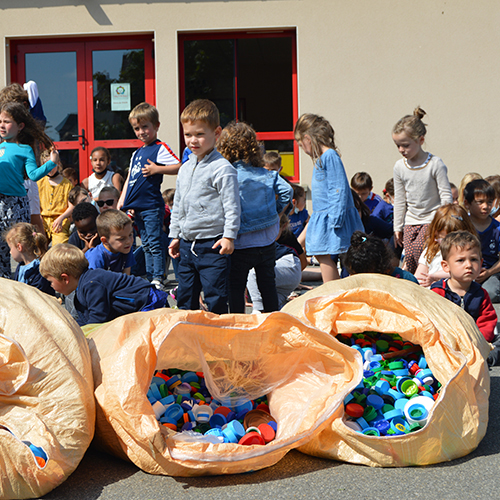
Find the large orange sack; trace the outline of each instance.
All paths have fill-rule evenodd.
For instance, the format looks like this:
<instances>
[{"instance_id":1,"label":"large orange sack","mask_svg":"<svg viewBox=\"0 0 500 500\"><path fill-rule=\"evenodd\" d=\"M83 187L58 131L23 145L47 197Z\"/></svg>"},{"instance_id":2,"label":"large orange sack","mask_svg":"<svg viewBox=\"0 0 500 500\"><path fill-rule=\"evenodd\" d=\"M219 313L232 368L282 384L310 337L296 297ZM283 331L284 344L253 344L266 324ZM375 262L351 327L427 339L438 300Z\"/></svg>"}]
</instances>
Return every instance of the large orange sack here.
<instances>
[{"instance_id":1,"label":"large orange sack","mask_svg":"<svg viewBox=\"0 0 500 500\"><path fill-rule=\"evenodd\" d=\"M491 348L479 331L472 318L462 309L433 292L408 281L375 274L362 274L325 284L286 305L283 310L333 335L369 331L400 334L404 339L422 346L429 367L443 386L426 426L416 432L401 436L384 437L368 436L355 432L343 423L344 411L342 406L333 414L327 426L299 450L311 455L371 466L401 466L434 464L464 456L476 448L485 434L488 420L489 375L485 360Z\"/></svg>"},{"instance_id":2,"label":"large orange sack","mask_svg":"<svg viewBox=\"0 0 500 500\"><path fill-rule=\"evenodd\" d=\"M108 451L131 461L146 472L176 476L194 476L216 474L239 473L261 469L275 464L291 449L306 443L321 429L349 392L354 388L362 370L361 363L356 360L354 351L340 343L330 335L302 323L292 316L280 313L265 315L231 315L219 316L205 312L157 310L145 313L138 313L119 318L98 328L87 328L93 364L96 400L98 405L95 441ZM155 369L177 368L192 371L203 371L208 389L215 398L240 397L251 399L267 394L271 413L278 423L278 432L275 440L264 446L244 446L229 443L215 444L183 441L178 439L181 434L160 425L146 396Z\"/></svg>"},{"instance_id":3,"label":"large orange sack","mask_svg":"<svg viewBox=\"0 0 500 500\"><path fill-rule=\"evenodd\" d=\"M90 355L82 330L53 298L27 285L0 278L0 499L37 498L47 493L64 481L79 464L93 437L95 420L95 412Z\"/></svg>"}]
</instances>

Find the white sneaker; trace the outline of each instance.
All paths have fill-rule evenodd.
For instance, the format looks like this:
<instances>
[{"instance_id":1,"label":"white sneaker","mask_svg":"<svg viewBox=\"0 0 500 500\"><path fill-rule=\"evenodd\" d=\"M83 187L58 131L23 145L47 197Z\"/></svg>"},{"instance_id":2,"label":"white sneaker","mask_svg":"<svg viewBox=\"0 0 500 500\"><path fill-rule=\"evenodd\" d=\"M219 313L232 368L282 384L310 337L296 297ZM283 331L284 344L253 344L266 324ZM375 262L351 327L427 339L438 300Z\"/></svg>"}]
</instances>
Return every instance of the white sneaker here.
<instances>
[{"instance_id":1,"label":"white sneaker","mask_svg":"<svg viewBox=\"0 0 500 500\"><path fill-rule=\"evenodd\" d=\"M152 280L151 283L153 285L159 290L163 291L167 291L166 290L163 284L158 280Z\"/></svg>"}]
</instances>

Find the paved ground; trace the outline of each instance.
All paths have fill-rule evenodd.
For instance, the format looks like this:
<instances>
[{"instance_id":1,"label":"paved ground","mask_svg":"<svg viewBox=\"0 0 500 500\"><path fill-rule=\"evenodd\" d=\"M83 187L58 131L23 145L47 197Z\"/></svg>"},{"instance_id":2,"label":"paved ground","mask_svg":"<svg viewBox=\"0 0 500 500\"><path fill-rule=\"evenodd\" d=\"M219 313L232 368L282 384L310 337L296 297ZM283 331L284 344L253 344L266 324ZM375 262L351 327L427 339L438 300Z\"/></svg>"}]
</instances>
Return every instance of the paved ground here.
<instances>
[{"instance_id":1,"label":"paved ground","mask_svg":"<svg viewBox=\"0 0 500 500\"><path fill-rule=\"evenodd\" d=\"M491 370L490 420L486 436L474 452L463 458L434 466L393 469L370 468L310 457L295 451L290 452L276 465L258 472L236 475L195 478L177 478L148 475L133 465L90 448L78 468L66 482L43 498L49 500L69 499L73 500L116 499L124 500L193 499L219 500L225 498L242 500L251 499L285 499L302 498L327 500L331 498L348 499L392 500L396 498L433 500L454 499L488 499L494 496L500 467L500 375L500 366Z\"/></svg>"}]
</instances>

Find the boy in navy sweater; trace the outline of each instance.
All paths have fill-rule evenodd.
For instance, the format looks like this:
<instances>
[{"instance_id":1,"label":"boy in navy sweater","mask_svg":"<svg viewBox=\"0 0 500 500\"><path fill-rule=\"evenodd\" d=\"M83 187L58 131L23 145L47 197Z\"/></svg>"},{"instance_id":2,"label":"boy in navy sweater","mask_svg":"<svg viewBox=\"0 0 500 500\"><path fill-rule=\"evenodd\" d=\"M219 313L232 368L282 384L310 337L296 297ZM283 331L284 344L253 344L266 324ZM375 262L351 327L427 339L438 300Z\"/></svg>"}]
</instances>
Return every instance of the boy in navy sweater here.
<instances>
[{"instance_id":1,"label":"boy in navy sweater","mask_svg":"<svg viewBox=\"0 0 500 500\"><path fill-rule=\"evenodd\" d=\"M176 175L180 167L179 161L167 144L158 140L157 133L160 125L158 112L155 107L147 103L141 103L132 110L129 116L129 121L138 139L145 144L132 155L128 176L118 204L118 209L134 211L135 222L138 228L144 250L147 276L157 288L162 289L165 275L166 251L162 239L162 228L165 206L160 189L164 174Z\"/></svg>"},{"instance_id":2,"label":"boy in navy sweater","mask_svg":"<svg viewBox=\"0 0 500 500\"><path fill-rule=\"evenodd\" d=\"M103 323L132 312L145 311L166 307L168 294L159 290L142 278L100 269L88 269L88 263L83 252L75 246L68 244L59 244L51 248L44 256L41 262L40 269L41 274L50 282L53 289L66 296L76 290L74 304L78 314L77 322L81 326L92 323Z\"/></svg>"}]
</instances>

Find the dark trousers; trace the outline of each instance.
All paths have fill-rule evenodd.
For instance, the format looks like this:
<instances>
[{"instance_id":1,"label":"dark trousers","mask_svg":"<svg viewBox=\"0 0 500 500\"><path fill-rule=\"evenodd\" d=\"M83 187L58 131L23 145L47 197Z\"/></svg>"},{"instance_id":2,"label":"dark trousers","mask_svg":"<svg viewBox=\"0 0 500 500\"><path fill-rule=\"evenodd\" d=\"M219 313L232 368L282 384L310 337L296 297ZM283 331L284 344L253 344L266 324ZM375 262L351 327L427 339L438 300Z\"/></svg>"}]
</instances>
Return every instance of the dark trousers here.
<instances>
[{"instance_id":1,"label":"dark trousers","mask_svg":"<svg viewBox=\"0 0 500 500\"><path fill-rule=\"evenodd\" d=\"M245 313L245 290L249 271L253 268L255 269L257 284L262 297L264 312L270 312L279 310L279 304L275 279L275 242L268 246L235 250L231 256L230 288L229 307L231 313Z\"/></svg>"},{"instance_id":2,"label":"dark trousers","mask_svg":"<svg viewBox=\"0 0 500 500\"><path fill-rule=\"evenodd\" d=\"M216 249L211 248L219 238L197 240L192 242L180 239L180 256L178 268L178 277L177 304L179 309L192 310L199 309L199 297L202 289L204 293L204 300L210 312L218 314L228 313L228 286L230 263L230 255L219 255L220 247Z\"/></svg>"}]
</instances>

